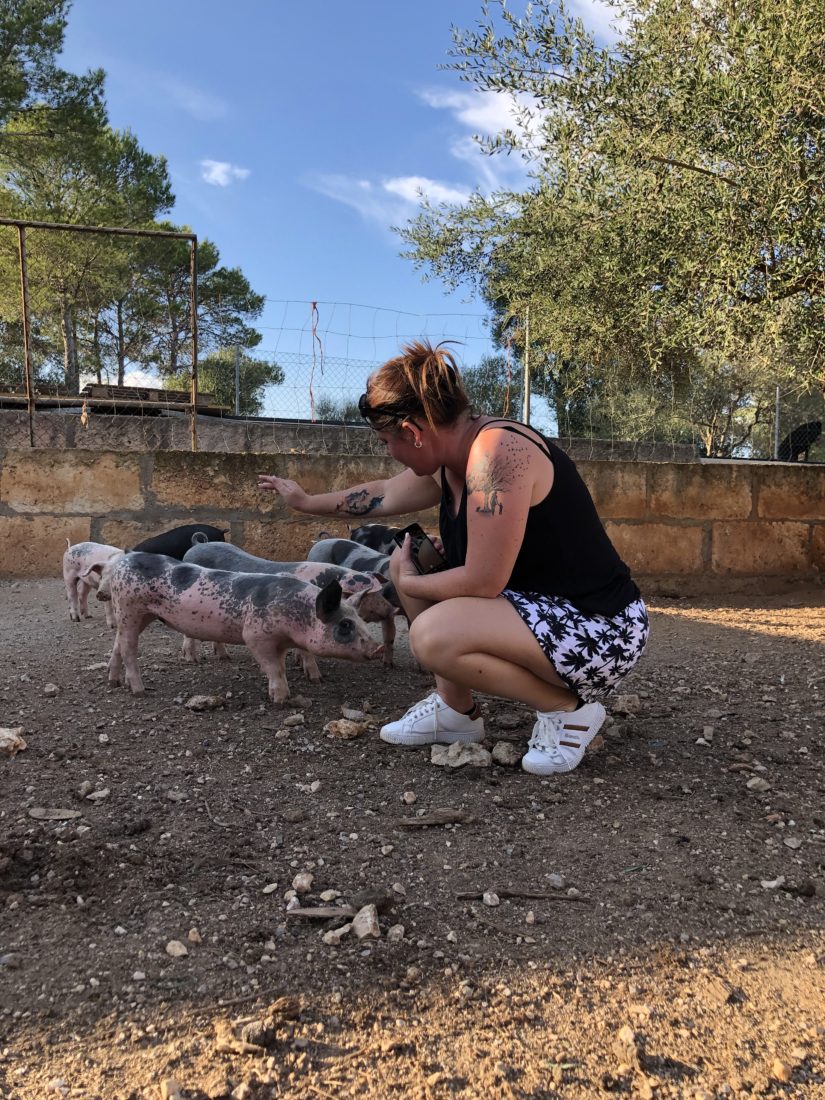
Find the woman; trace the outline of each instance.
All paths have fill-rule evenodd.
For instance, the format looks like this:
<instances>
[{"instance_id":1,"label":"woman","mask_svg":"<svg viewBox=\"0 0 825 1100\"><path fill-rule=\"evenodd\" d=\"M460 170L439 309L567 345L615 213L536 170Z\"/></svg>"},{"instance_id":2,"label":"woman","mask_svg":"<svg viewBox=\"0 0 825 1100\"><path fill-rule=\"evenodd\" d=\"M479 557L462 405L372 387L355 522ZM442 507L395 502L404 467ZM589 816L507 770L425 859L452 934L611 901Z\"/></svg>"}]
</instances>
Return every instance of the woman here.
<instances>
[{"instance_id":1,"label":"woman","mask_svg":"<svg viewBox=\"0 0 825 1100\"><path fill-rule=\"evenodd\" d=\"M473 414L451 352L419 340L372 374L358 407L391 456L407 467L400 475L338 491L310 496L294 481L261 474L258 487L278 492L290 507L302 513L376 518L420 511L440 503L440 531L449 569L420 576L413 564L409 537L391 560L391 576L410 621L410 644L419 663L435 673L435 691L379 732L383 741L403 745L482 741L484 722L471 694L475 690L523 702L536 709L536 721L522 768L539 776L574 770L605 719L601 701L633 667L645 647L649 629L646 610L637 588L602 527L588 491L569 456L532 429L512 421Z\"/></svg>"}]
</instances>

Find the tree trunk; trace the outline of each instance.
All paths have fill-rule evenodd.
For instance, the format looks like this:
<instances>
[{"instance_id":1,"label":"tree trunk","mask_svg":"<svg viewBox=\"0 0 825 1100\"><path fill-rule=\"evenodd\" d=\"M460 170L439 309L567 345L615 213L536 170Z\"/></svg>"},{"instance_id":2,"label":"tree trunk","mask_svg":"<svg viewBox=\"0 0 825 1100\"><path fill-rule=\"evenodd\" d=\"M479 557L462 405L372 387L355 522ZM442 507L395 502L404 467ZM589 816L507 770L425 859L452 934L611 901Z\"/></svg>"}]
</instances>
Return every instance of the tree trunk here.
<instances>
[{"instance_id":1,"label":"tree trunk","mask_svg":"<svg viewBox=\"0 0 825 1100\"><path fill-rule=\"evenodd\" d=\"M79 369L73 317L71 305L64 295L62 303L61 326L64 348L64 372L66 384L69 393L75 394L79 392Z\"/></svg>"},{"instance_id":2,"label":"tree trunk","mask_svg":"<svg viewBox=\"0 0 825 1100\"><path fill-rule=\"evenodd\" d=\"M123 317L123 299L117 301L116 309L117 311L117 360L118 364L117 381L117 386L123 386L125 377L125 347Z\"/></svg>"}]
</instances>

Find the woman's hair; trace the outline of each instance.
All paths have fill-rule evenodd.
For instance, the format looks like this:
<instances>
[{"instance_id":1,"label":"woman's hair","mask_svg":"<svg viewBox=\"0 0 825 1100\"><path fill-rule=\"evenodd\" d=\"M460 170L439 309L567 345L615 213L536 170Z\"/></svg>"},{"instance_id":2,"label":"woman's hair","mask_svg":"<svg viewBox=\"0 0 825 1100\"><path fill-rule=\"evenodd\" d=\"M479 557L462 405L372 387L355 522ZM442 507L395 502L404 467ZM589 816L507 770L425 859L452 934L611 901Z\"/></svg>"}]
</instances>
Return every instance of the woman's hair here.
<instances>
[{"instance_id":1,"label":"woman's hair","mask_svg":"<svg viewBox=\"0 0 825 1100\"><path fill-rule=\"evenodd\" d=\"M445 348L445 341L434 347L426 339L414 341L402 347L401 355L387 361L370 376L361 406L362 415L378 430L385 430L407 419L424 418L433 429L453 423L471 405L459 373L453 354Z\"/></svg>"}]
</instances>

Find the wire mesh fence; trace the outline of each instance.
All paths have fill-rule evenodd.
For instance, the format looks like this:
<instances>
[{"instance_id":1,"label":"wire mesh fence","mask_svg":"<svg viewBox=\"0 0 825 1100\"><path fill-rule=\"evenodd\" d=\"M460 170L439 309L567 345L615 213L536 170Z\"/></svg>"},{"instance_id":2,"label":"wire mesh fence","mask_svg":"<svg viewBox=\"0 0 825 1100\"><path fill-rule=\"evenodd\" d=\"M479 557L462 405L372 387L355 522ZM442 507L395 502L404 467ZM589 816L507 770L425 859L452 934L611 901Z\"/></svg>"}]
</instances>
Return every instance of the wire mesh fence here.
<instances>
[{"instance_id":1,"label":"wire mesh fence","mask_svg":"<svg viewBox=\"0 0 825 1100\"><path fill-rule=\"evenodd\" d=\"M362 427L356 404L370 374L411 338L450 343L475 407L488 414L525 419L549 436L593 441L663 443L692 456L825 462L823 387L763 384L761 393L709 386L707 377L672 379L653 372L614 376L559 363L533 349L527 372L517 340L496 346L485 314L452 312L421 314L353 303L272 299L254 294L241 275L218 267L216 254L187 234L131 236L124 232L28 226L25 243L26 268L21 271L20 225L0 223L0 407L29 415L29 444L48 447L67 435L54 421L61 412L80 418L73 442L81 446L106 433L128 446L246 449L254 445L251 428L239 437L237 420L255 425L254 440L266 450L287 439L291 448L375 449ZM5 416L3 441L23 445L21 419ZM287 421L296 425L292 436L267 431L266 424Z\"/></svg>"}]
</instances>

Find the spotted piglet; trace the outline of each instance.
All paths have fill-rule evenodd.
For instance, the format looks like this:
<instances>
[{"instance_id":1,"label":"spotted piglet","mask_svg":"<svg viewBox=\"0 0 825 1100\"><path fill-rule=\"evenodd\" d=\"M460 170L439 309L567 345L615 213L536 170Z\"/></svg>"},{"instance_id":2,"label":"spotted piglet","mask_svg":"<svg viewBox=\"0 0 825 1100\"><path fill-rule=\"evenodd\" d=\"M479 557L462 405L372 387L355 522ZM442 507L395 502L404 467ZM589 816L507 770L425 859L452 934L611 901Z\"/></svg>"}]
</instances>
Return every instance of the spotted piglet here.
<instances>
[{"instance_id":1,"label":"spotted piglet","mask_svg":"<svg viewBox=\"0 0 825 1100\"><path fill-rule=\"evenodd\" d=\"M91 617L88 607L89 592L98 588L103 569L110 560L123 554L123 550L115 546L93 542L83 542L72 545L67 538L67 548L63 556L63 575L69 606L70 621L79 622L83 618ZM108 602L105 607L107 626L114 627L114 621L111 606Z\"/></svg>"},{"instance_id":2,"label":"spotted piglet","mask_svg":"<svg viewBox=\"0 0 825 1100\"><path fill-rule=\"evenodd\" d=\"M104 572L97 598L110 597L115 609L117 632L109 667L109 683L118 683L125 665L125 679L132 692L140 695L144 690L137 662L138 637L148 624L157 619L189 637L217 643L246 645L267 677L270 698L278 704L289 697L284 660L287 649L297 648L321 657L334 657L359 662L380 657L383 649L371 638L362 620L348 605L341 602L341 586L334 580L322 589L291 576L242 573L207 568L163 556L138 552L126 554Z\"/></svg>"}]
</instances>

